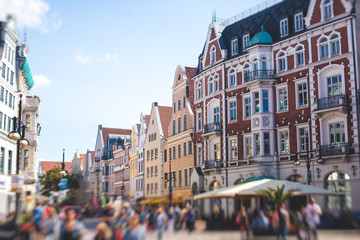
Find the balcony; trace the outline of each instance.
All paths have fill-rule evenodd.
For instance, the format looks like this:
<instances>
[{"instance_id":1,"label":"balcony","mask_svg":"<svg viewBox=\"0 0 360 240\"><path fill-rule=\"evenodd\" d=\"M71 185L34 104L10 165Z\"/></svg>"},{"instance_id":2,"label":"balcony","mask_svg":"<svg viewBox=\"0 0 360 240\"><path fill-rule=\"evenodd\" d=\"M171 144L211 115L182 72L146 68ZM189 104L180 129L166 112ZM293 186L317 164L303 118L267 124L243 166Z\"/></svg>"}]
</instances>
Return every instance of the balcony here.
<instances>
[{"instance_id":1,"label":"balcony","mask_svg":"<svg viewBox=\"0 0 360 240\"><path fill-rule=\"evenodd\" d=\"M211 124L204 125L204 129L203 136L208 136L214 134L217 136L220 136L221 134L221 124L219 122L215 122L213 123L209 123Z\"/></svg>"},{"instance_id":2,"label":"balcony","mask_svg":"<svg viewBox=\"0 0 360 240\"><path fill-rule=\"evenodd\" d=\"M320 150L321 156L325 156L340 155L344 154L347 155L349 154L349 144L347 143L338 143L340 144L336 144L322 145L320 146Z\"/></svg>"},{"instance_id":3,"label":"balcony","mask_svg":"<svg viewBox=\"0 0 360 240\"><path fill-rule=\"evenodd\" d=\"M207 160L209 161L205 161L205 165L204 169L222 168L220 167L222 167L222 163L221 160Z\"/></svg>"},{"instance_id":4,"label":"balcony","mask_svg":"<svg viewBox=\"0 0 360 240\"><path fill-rule=\"evenodd\" d=\"M273 79L274 79L275 73L274 75L274 70L255 70L257 71L248 72L245 74L244 79L244 83L248 83L256 80Z\"/></svg>"},{"instance_id":5,"label":"balcony","mask_svg":"<svg viewBox=\"0 0 360 240\"><path fill-rule=\"evenodd\" d=\"M258 160L248 159L246 160L232 160L227 162L227 166L231 167L236 166L245 166L249 165L258 164Z\"/></svg>"},{"instance_id":6,"label":"balcony","mask_svg":"<svg viewBox=\"0 0 360 240\"><path fill-rule=\"evenodd\" d=\"M321 98L317 100L317 108L315 111L317 115L321 116L321 113L323 113L331 111L340 111L344 113L348 112L347 111L347 106L346 95L338 95L330 97L322 98Z\"/></svg>"}]
</instances>

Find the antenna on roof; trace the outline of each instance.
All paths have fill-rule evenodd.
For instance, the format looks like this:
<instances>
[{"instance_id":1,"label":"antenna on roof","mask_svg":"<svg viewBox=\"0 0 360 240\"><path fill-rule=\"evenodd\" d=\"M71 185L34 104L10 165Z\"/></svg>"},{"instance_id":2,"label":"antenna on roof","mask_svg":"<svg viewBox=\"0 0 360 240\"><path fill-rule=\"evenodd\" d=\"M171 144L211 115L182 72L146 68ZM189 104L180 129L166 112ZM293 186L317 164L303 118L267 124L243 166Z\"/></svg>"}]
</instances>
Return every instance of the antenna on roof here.
<instances>
[{"instance_id":1,"label":"antenna on roof","mask_svg":"<svg viewBox=\"0 0 360 240\"><path fill-rule=\"evenodd\" d=\"M216 22L216 10L215 8L212 12L212 23Z\"/></svg>"},{"instance_id":2,"label":"antenna on roof","mask_svg":"<svg viewBox=\"0 0 360 240\"><path fill-rule=\"evenodd\" d=\"M24 40L23 40L25 44L27 41L27 28L25 25L24 32Z\"/></svg>"}]
</instances>

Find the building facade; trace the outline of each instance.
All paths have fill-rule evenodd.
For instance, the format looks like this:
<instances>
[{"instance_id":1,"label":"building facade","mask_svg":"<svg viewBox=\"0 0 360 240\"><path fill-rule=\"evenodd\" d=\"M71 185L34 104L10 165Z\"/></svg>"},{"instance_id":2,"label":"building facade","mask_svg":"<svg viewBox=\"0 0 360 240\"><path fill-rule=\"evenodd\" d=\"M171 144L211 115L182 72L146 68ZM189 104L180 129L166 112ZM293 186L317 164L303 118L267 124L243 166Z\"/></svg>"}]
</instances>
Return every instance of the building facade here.
<instances>
[{"instance_id":1,"label":"building facade","mask_svg":"<svg viewBox=\"0 0 360 240\"><path fill-rule=\"evenodd\" d=\"M197 68L184 67L179 65L175 71L174 82L172 88L172 94L173 104L170 122L168 126L168 135L164 150L164 195L169 197L169 193L172 192L171 198L185 200L191 198L190 183L190 175L194 166L193 147L193 142L192 142L194 118L193 105L193 82L192 78L195 74ZM172 189L170 192L170 185Z\"/></svg>"},{"instance_id":2,"label":"building facade","mask_svg":"<svg viewBox=\"0 0 360 240\"><path fill-rule=\"evenodd\" d=\"M136 203L137 197L136 199L136 194L135 194L138 187L139 182L136 178L138 174L138 158L139 142L139 138L140 124L136 124L132 126L131 139L131 146L129 156L130 177L130 191L129 195L131 202Z\"/></svg>"},{"instance_id":3,"label":"building facade","mask_svg":"<svg viewBox=\"0 0 360 240\"><path fill-rule=\"evenodd\" d=\"M279 3L233 23L229 20L212 22L209 27L203 52L199 55L199 62L194 82L195 130L194 134L196 166L202 168L203 177L202 190L199 186L200 174L194 170L192 174L193 192L206 191L237 184L245 180L260 177L272 177L306 183L340 192L340 196L318 197L318 201L324 208L335 209L360 209L359 201L360 197L354 190L360 187L359 167L358 120L359 111L356 103L358 99L358 51L355 39L358 21L352 13L358 4L353 1L329 0L306 0L296 1L284 0ZM311 167L308 172L305 161L307 150L311 163ZM227 205L233 210L235 203L231 202ZM300 167L293 164L301 163Z\"/></svg>"}]
</instances>

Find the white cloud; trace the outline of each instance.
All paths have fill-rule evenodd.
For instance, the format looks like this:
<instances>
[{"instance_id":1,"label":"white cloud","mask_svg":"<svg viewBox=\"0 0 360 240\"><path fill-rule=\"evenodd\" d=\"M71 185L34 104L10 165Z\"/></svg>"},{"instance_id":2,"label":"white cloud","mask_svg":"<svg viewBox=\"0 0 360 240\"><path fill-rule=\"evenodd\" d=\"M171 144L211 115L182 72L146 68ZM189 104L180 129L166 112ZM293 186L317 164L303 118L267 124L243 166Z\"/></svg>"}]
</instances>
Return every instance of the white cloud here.
<instances>
[{"instance_id":1,"label":"white cloud","mask_svg":"<svg viewBox=\"0 0 360 240\"><path fill-rule=\"evenodd\" d=\"M45 89L49 87L52 83L48 78L41 74L37 75L34 75L33 78L35 82L34 87L34 89Z\"/></svg>"},{"instance_id":2,"label":"white cloud","mask_svg":"<svg viewBox=\"0 0 360 240\"><path fill-rule=\"evenodd\" d=\"M99 62L112 62L116 64L119 64L119 58L118 54L114 53L116 54L107 54L109 53L105 54L106 55L98 59Z\"/></svg>"},{"instance_id":3,"label":"white cloud","mask_svg":"<svg viewBox=\"0 0 360 240\"><path fill-rule=\"evenodd\" d=\"M0 19L4 21L7 14L15 14L17 18L18 27L22 27L25 26L29 28L35 28L39 29L44 32L48 32L53 31L59 29L62 24L62 19L58 17L54 12L49 16L50 5L43 0L0 0Z\"/></svg>"},{"instance_id":4,"label":"white cloud","mask_svg":"<svg viewBox=\"0 0 360 240\"><path fill-rule=\"evenodd\" d=\"M82 53L78 53L75 58L76 62L77 62L81 64L86 64L90 63L90 56L81 54Z\"/></svg>"}]
</instances>

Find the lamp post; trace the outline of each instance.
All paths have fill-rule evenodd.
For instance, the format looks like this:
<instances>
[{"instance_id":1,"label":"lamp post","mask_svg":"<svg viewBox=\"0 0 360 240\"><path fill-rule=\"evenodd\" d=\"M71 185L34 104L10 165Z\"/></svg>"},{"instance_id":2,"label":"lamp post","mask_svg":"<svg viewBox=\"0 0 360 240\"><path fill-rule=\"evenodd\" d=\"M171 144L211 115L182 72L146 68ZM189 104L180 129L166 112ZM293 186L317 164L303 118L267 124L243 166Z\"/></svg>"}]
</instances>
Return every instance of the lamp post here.
<instances>
[{"instance_id":1,"label":"lamp post","mask_svg":"<svg viewBox=\"0 0 360 240\"><path fill-rule=\"evenodd\" d=\"M310 151L309 148L309 143L308 134L306 134L306 156L305 158L307 170L307 181L308 185L310 185L312 180L312 173L310 167L311 167L310 164L312 158L316 157L317 154L319 157L317 160L318 163L323 163L324 161L321 156L321 150L317 151ZM298 156L301 154L297 152L296 153L296 158L294 162L293 161L293 165L298 166L300 165L300 160L299 162Z\"/></svg>"},{"instance_id":2,"label":"lamp post","mask_svg":"<svg viewBox=\"0 0 360 240\"><path fill-rule=\"evenodd\" d=\"M168 194L169 202L169 206L173 205L172 204L172 190L173 192L172 185L172 181L175 180L175 174L172 178L171 164L171 160L169 158L169 174L168 178L165 178L165 181L168 182L169 182L169 196Z\"/></svg>"},{"instance_id":3,"label":"lamp post","mask_svg":"<svg viewBox=\"0 0 360 240\"><path fill-rule=\"evenodd\" d=\"M60 172L61 176L64 177L65 177L67 173L66 174L65 165L65 149L63 149L63 157L62 166L62 170Z\"/></svg>"},{"instance_id":4,"label":"lamp post","mask_svg":"<svg viewBox=\"0 0 360 240\"><path fill-rule=\"evenodd\" d=\"M16 174L17 176L20 172L20 146L24 147L29 145L29 143L27 139L25 139L25 132L26 126L22 123L21 119L22 109L22 94L20 94L19 97L19 108L18 117L13 117L13 130L8 134L8 138L16 141L17 145L16 156ZM19 203L20 193L17 189L16 194L16 216L14 217L17 217L19 212Z\"/></svg>"}]
</instances>

